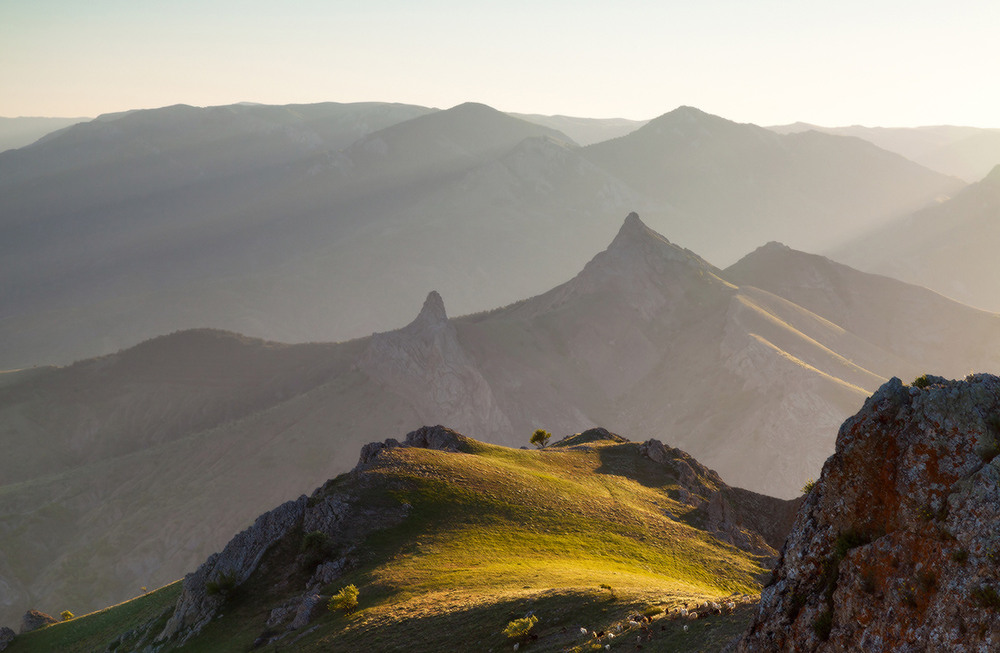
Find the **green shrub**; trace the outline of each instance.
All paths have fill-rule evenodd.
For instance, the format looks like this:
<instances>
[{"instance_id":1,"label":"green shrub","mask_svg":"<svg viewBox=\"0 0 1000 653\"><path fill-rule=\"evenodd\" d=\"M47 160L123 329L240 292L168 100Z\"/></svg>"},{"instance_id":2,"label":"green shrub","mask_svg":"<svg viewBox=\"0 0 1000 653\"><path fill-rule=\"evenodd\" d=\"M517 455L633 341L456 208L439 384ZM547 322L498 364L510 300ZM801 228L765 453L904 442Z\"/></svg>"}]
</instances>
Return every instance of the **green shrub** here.
<instances>
[{"instance_id":1,"label":"green shrub","mask_svg":"<svg viewBox=\"0 0 1000 653\"><path fill-rule=\"evenodd\" d=\"M652 617L656 615L660 614L664 612L663 608L659 606L649 606L642 611L642 615L648 617Z\"/></svg>"},{"instance_id":2,"label":"green shrub","mask_svg":"<svg viewBox=\"0 0 1000 653\"><path fill-rule=\"evenodd\" d=\"M536 429L530 438L530 443L534 445L539 449L544 448L547 444L551 437L551 433L542 429Z\"/></svg>"},{"instance_id":3,"label":"green shrub","mask_svg":"<svg viewBox=\"0 0 1000 653\"><path fill-rule=\"evenodd\" d=\"M67 621L73 619L75 615L70 611L66 610L61 613L61 618L63 621Z\"/></svg>"},{"instance_id":4,"label":"green shrub","mask_svg":"<svg viewBox=\"0 0 1000 653\"><path fill-rule=\"evenodd\" d=\"M332 542L331 537L322 531L317 530L304 534L300 548L300 552L324 552L329 549Z\"/></svg>"},{"instance_id":5,"label":"green shrub","mask_svg":"<svg viewBox=\"0 0 1000 653\"><path fill-rule=\"evenodd\" d=\"M358 601L359 591L355 585L351 584L342 588L338 593L332 596L328 603L328 609L332 612L342 611L346 614L352 614L358 605Z\"/></svg>"},{"instance_id":6,"label":"green shrub","mask_svg":"<svg viewBox=\"0 0 1000 653\"><path fill-rule=\"evenodd\" d=\"M967 550L963 548L961 548L952 552L951 557L952 560L960 564L964 564L968 560L969 554Z\"/></svg>"},{"instance_id":7,"label":"green shrub","mask_svg":"<svg viewBox=\"0 0 1000 653\"><path fill-rule=\"evenodd\" d=\"M923 389L929 387L931 384L927 374L924 374L914 379L911 385L916 388Z\"/></svg>"},{"instance_id":8,"label":"green shrub","mask_svg":"<svg viewBox=\"0 0 1000 653\"><path fill-rule=\"evenodd\" d=\"M612 601L616 599L616 595L614 590L612 586L606 583L602 583L599 587L609 592L610 598Z\"/></svg>"},{"instance_id":9,"label":"green shrub","mask_svg":"<svg viewBox=\"0 0 1000 653\"><path fill-rule=\"evenodd\" d=\"M813 479L809 479L803 486L800 491L804 494L809 494L814 488L817 482Z\"/></svg>"},{"instance_id":10,"label":"green shrub","mask_svg":"<svg viewBox=\"0 0 1000 653\"><path fill-rule=\"evenodd\" d=\"M537 623L538 619L534 614L527 617L513 620L508 623L503 632L509 639L523 639L527 637L533 627Z\"/></svg>"},{"instance_id":11,"label":"green shrub","mask_svg":"<svg viewBox=\"0 0 1000 653\"><path fill-rule=\"evenodd\" d=\"M231 571L217 575L215 580L206 582L205 586L206 592L209 596L221 595L226 596L231 595L236 586L237 579L237 575L235 571Z\"/></svg>"}]
</instances>

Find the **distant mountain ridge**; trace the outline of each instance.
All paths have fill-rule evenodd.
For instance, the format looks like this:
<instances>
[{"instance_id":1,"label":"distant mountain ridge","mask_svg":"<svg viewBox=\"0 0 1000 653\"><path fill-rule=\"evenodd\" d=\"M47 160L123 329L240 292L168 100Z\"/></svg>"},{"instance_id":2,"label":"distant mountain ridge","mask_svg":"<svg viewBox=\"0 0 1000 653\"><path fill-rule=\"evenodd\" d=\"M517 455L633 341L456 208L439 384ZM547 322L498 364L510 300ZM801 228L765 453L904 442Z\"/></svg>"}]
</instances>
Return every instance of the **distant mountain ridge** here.
<instances>
[{"instance_id":1,"label":"distant mountain ridge","mask_svg":"<svg viewBox=\"0 0 1000 653\"><path fill-rule=\"evenodd\" d=\"M89 120L88 118L34 117L0 117L0 152L27 146L35 142L48 134L77 123Z\"/></svg>"},{"instance_id":2,"label":"distant mountain ridge","mask_svg":"<svg viewBox=\"0 0 1000 653\"><path fill-rule=\"evenodd\" d=\"M953 175L971 183L981 179L995 166L1000 164L1000 129L953 126L931 126L908 128L895 128L855 126L830 128L804 123L768 127L774 132L786 134L813 130L835 135L852 136L866 140L886 150L898 153L919 164L948 175Z\"/></svg>"},{"instance_id":3,"label":"distant mountain ridge","mask_svg":"<svg viewBox=\"0 0 1000 653\"><path fill-rule=\"evenodd\" d=\"M741 124L685 106L660 116L627 136L586 147L584 155L640 192L661 202L656 211L668 210L668 217L648 216L652 224L668 228L671 236L717 264L730 264L752 247L767 240L780 240L813 252L849 233L858 233L886 220L958 190L963 184L861 140L807 132L782 135L751 124Z\"/></svg>"}]
</instances>

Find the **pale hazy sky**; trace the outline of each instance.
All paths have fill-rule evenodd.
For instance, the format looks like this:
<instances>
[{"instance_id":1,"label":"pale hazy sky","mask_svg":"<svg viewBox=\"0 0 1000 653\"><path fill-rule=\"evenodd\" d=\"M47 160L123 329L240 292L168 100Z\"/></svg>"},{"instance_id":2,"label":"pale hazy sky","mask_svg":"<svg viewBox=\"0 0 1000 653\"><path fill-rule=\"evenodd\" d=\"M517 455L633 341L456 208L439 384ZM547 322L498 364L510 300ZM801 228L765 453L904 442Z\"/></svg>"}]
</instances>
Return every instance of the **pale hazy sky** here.
<instances>
[{"instance_id":1,"label":"pale hazy sky","mask_svg":"<svg viewBox=\"0 0 1000 653\"><path fill-rule=\"evenodd\" d=\"M250 101L272 104L321 102L395 101L445 108L466 101L479 101L505 111L601 117L652 118L685 103L739 122L778 124L798 120L832 126L855 124L897 126L950 123L1000 128L1000 3L995 0L834 0L617 0L613 2L426 0L0 0L0 116L93 116L101 113L182 103L201 106Z\"/></svg>"}]
</instances>

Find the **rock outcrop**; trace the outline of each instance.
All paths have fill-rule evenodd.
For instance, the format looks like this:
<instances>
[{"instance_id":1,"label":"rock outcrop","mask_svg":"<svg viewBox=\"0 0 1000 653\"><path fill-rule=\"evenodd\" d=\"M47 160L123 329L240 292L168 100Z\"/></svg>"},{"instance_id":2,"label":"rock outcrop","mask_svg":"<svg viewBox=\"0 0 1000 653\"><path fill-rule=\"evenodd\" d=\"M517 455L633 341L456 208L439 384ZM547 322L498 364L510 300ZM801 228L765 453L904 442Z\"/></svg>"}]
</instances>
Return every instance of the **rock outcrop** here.
<instances>
[{"instance_id":1,"label":"rock outcrop","mask_svg":"<svg viewBox=\"0 0 1000 653\"><path fill-rule=\"evenodd\" d=\"M1000 649L1000 423L1000 378L980 373L957 382L924 375L908 387L894 377L869 398L859 413L845 421L838 434L835 454L826 461L821 478L807 496L783 550L781 560L761 598L759 612L739 646L738 651L864 651L871 653L895 651L987 651Z\"/></svg>"},{"instance_id":2,"label":"rock outcrop","mask_svg":"<svg viewBox=\"0 0 1000 653\"><path fill-rule=\"evenodd\" d=\"M59 620L43 612L33 609L26 612L22 619L20 633L25 633L30 632L54 623L59 623Z\"/></svg>"},{"instance_id":3,"label":"rock outcrop","mask_svg":"<svg viewBox=\"0 0 1000 653\"><path fill-rule=\"evenodd\" d=\"M772 551L779 549L790 527L800 501L778 499L727 485L715 471L707 468L681 449L668 447L658 440L651 439L639 445L640 454L661 465L668 467L677 476L679 500L702 511L705 529L721 540L745 550L764 555L773 555ZM771 564L777 562L771 557Z\"/></svg>"},{"instance_id":4,"label":"rock outcrop","mask_svg":"<svg viewBox=\"0 0 1000 653\"><path fill-rule=\"evenodd\" d=\"M8 646L15 638L15 634L13 630L8 627L0 627L0 651L4 651Z\"/></svg>"},{"instance_id":5,"label":"rock outcrop","mask_svg":"<svg viewBox=\"0 0 1000 653\"><path fill-rule=\"evenodd\" d=\"M373 442L363 446L355 471L361 471L377 463L381 451L398 447L412 447L438 450L456 453L463 449L468 438L449 428L437 424L437 426L425 426L408 433L401 444L396 438L389 438L382 442Z\"/></svg>"},{"instance_id":6,"label":"rock outcrop","mask_svg":"<svg viewBox=\"0 0 1000 653\"><path fill-rule=\"evenodd\" d=\"M358 363L358 368L379 384L409 401L417 410L424 423L449 423L462 430L474 430L492 436L507 435L511 429L509 420L501 409L489 384L478 369L475 361L462 346L455 326L448 319L440 293L432 290L427 297L420 313L409 325L396 331L372 334L370 343Z\"/></svg>"}]
</instances>

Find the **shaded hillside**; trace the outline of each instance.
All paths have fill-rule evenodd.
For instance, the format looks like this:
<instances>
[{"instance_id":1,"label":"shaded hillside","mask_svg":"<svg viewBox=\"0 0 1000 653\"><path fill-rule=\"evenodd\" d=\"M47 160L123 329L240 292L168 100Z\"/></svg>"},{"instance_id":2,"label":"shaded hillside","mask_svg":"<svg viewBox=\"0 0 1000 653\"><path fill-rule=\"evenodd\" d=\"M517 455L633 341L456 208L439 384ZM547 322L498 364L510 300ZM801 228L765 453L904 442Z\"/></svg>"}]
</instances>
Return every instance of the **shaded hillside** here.
<instances>
[{"instance_id":1,"label":"shaded hillside","mask_svg":"<svg viewBox=\"0 0 1000 653\"><path fill-rule=\"evenodd\" d=\"M732 260L759 243L776 237L800 246L852 236L857 221L872 222L950 191L956 183L855 140L826 136L779 136L751 125L740 125L684 107L624 137L580 149L564 133L469 102L444 111L382 103L331 105L174 107L109 115L53 134L34 146L0 155L0 370L63 363L114 351L178 329L212 327L285 342L330 341L362 336L407 322L429 289L440 291L456 314L480 311L535 295L561 283L613 237L619 216L637 209L656 227L715 262Z\"/></svg>"},{"instance_id":2,"label":"shaded hillside","mask_svg":"<svg viewBox=\"0 0 1000 653\"><path fill-rule=\"evenodd\" d=\"M825 464L822 475L804 501L782 553L782 560L762 595L759 611L739 650L854 651L980 651L994 649L998 616L997 532L1000 479L998 452L1000 401L1000 378L978 373L958 382L925 375L908 387L895 378L884 385L839 431L836 452Z\"/></svg>"},{"instance_id":3,"label":"shaded hillside","mask_svg":"<svg viewBox=\"0 0 1000 653\"><path fill-rule=\"evenodd\" d=\"M718 264L728 264L762 241L780 240L801 249L816 250L960 189L964 184L860 140L809 132L782 135L751 124L740 124L688 107L681 107L654 120L629 135L585 148L586 157L640 192L660 202L659 210L668 212L646 216L652 225Z\"/></svg>"},{"instance_id":4,"label":"shaded hillside","mask_svg":"<svg viewBox=\"0 0 1000 653\"><path fill-rule=\"evenodd\" d=\"M441 427L425 427L408 434L402 444L393 439L365 446L356 469L263 515L185 579L178 598L176 585L107 611L18 636L8 650L17 653L60 642L62 651L119 649L244 651L248 649L308 651L367 647L382 651L437 651L461 646L484 650L510 644L500 632L509 621L528 612L538 618L532 650L555 651L594 641L615 645L640 635L650 650L675 650L689 620L678 621L681 605L701 613L705 623L695 624L683 650L693 650L732 635L731 623L745 617L744 604L775 552L758 530L779 528L771 539L780 539L799 501L785 502L735 489L687 455L653 440L639 444L597 428L540 451L524 451L485 444ZM347 618L324 609L329 596L348 583L359 588L359 611ZM707 600L733 603L725 615L714 616ZM144 612L148 622L135 623Z\"/></svg>"},{"instance_id":5,"label":"shaded hillside","mask_svg":"<svg viewBox=\"0 0 1000 653\"><path fill-rule=\"evenodd\" d=\"M1000 311L1000 275L990 266L984 266L984 261L991 261L1000 239L1000 164L987 177L963 190L950 200L925 208L831 251L831 257L859 268L885 274L930 288L955 299L986 310Z\"/></svg>"}]
</instances>

